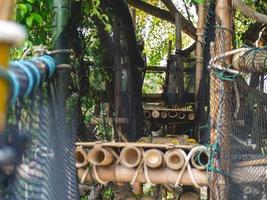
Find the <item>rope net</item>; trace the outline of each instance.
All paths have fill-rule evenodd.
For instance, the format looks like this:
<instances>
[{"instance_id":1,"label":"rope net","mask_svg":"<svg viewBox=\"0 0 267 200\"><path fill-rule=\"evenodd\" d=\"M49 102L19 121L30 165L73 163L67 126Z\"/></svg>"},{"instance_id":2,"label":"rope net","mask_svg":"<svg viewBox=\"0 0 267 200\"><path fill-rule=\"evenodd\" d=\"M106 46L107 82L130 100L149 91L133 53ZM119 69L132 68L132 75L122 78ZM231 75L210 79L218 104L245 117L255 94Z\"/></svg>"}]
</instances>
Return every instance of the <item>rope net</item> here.
<instances>
[{"instance_id":1,"label":"rope net","mask_svg":"<svg viewBox=\"0 0 267 200\"><path fill-rule=\"evenodd\" d=\"M245 56L245 61L243 57L238 62L242 64L241 68L246 68L246 74L235 74L227 72L229 57L223 56L226 52L224 48L225 42L227 42L225 33L229 31L219 26L216 31L215 43L211 49L211 53L213 57L217 56L221 58L211 64L210 77L210 117L211 151L209 167L208 166L211 194L211 199L266 199L266 176L267 158L266 154L267 148L267 104L266 75L262 74L263 70L255 73L259 59L256 59L265 51L263 48L262 53L258 53L260 49L253 49L248 51ZM219 71L216 65L221 67Z\"/></svg>"},{"instance_id":2,"label":"rope net","mask_svg":"<svg viewBox=\"0 0 267 200\"><path fill-rule=\"evenodd\" d=\"M50 59L39 59L38 57L37 61L32 60L28 61L24 68L18 67L23 65L23 61L16 62L17 67L11 65L10 69L17 79L20 86L19 90L20 92L15 104L11 107L8 117L8 122L3 141L3 146L6 142L11 147L15 147L16 157L16 165L11 165L15 163L9 163L2 166L5 175L1 180L2 188L2 196L7 199L44 200L67 199L78 199L78 189L76 176L75 159L75 146L77 127L76 103L77 99L74 94L66 98L64 85L60 80L61 73L65 73L59 69L55 74L55 62L52 70L51 63L46 61ZM30 72L31 78L26 76L25 69L31 70L33 66L38 70L37 74ZM24 95L27 88L30 91L28 95ZM29 88L30 79L32 80L32 88ZM39 73L40 83L36 82ZM15 90L12 86L10 90Z\"/></svg>"}]
</instances>

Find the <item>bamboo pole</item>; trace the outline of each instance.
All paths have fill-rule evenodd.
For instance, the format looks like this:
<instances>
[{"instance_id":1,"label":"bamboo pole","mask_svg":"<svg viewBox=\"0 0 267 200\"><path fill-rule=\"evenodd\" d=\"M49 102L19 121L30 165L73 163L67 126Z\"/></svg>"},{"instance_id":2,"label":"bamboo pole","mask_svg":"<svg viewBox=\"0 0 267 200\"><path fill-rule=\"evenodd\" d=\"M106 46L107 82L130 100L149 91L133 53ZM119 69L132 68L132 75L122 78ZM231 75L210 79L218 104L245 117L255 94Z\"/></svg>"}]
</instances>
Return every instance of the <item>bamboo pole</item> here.
<instances>
[{"instance_id":1,"label":"bamboo pole","mask_svg":"<svg viewBox=\"0 0 267 200\"><path fill-rule=\"evenodd\" d=\"M195 86L194 99L195 97L194 105L194 109L195 115L197 118L196 126L195 127L194 138L199 140L200 139L199 130L199 125L201 122L201 115L203 115L203 110L204 106L200 104L200 94L200 88L202 84L203 86L204 80L203 74L204 62L203 54L204 48L204 29L207 12L207 5L205 0L203 3L199 3L198 6L198 16L197 31L196 36L197 34L196 49L195 51L196 55L196 71L195 82Z\"/></svg>"},{"instance_id":2,"label":"bamboo pole","mask_svg":"<svg viewBox=\"0 0 267 200\"><path fill-rule=\"evenodd\" d=\"M96 147L89 151L89 152L87 156L87 161L94 165L99 166L103 166L110 165L113 161L113 157L112 153L108 150L104 148L103 148Z\"/></svg>"},{"instance_id":3,"label":"bamboo pole","mask_svg":"<svg viewBox=\"0 0 267 200\"><path fill-rule=\"evenodd\" d=\"M121 164L127 166L125 167L133 168L137 166L138 166L141 161L142 155L141 149L140 149L136 147L132 147L128 146L123 148L120 154L120 158Z\"/></svg>"},{"instance_id":4,"label":"bamboo pole","mask_svg":"<svg viewBox=\"0 0 267 200\"><path fill-rule=\"evenodd\" d=\"M165 154L165 161L167 166L172 169L177 170L182 168L185 162L185 160L183 156L183 153L181 149L174 149L167 151Z\"/></svg>"},{"instance_id":5,"label":"bamboo pole","mask_svg":"<svg viewBox=\"0 0 267 200\"><path fill-rule=\"evenodd\" d=\"M210 136L212 144L216 143L219 138L220 145L220 159L216 161L219 166L221 166L221 170L228 175L229 171L230 141L230 123L231 119L230 104L230 99L231 83L229 82L220 80L219 78L212 74L211 73L210 88L210 113L211 123ZM213 52L214 56L220 55L231 50L232 44L232 1L218 0L216 6L216 14L219 18L218 25L222 27L217 29L217 33L215 38L215 42ZM229 199L229 182L226 176L217 173L213 173L211 180L211 198L215 199L219 196L221 200L225 200ZM231 63L231 57L227 57L225 61L229 66ZM220 138L216 137L220 134ZM218 114L223 113L223 116Z\"/></svg>"},{"instance_id":6,"label":"bamboo pole","mask_svg":"<svg viewBox=\"0 0 267 200\"><path fill-rule=\"evenodd\" d=\"M196 68L195 87L195 106L197 103L197 98L199 94L200 84L200 82L202 78L204 61L203 55L203 51L204 45L203 47L204 41L204 28L207 11L205 2L198 4L198 16L197 31L196 36L197 34L196 48L195 53L196 51Z\"/></svg>"},{"instance_id":7,"label":"bamboo pole","mask_svg":"<svg viewBox=\"0 0 267 200\"><path fill-rule=\"evenodd\" d=\"M75 152L76 156L76 168L79 168L84 167L88 164L86 151L81 148L76 148Z\"/></svg>"},{"instance_id":8,"label":"bamboo pole","mask_svg":"<svg viewBox=\"0 0 267 200\"><path fill-rule=\"evenodd\" d=\"M163 153L160 151L156 149L149 149L151 150L147 150L144 154L143 159L144 157L144 163L145 161L146 165L152 168L156 168L161 166L163 162Z\"/></svg>"},{"instance_id":9,"label":"bamboo pole","mask_svg":"<svg viewBox=\"0 0 267 200\"><path fill-rule=\"evenodd\" d=\"M6 114L8 105L9 89L7 81L3 79L0 79L0 89L1 93L0 98L0 134L4 132L6 120ZM0 0L0 20L10 20L12 13L14 2L13 0ZM8 68L8 64L9 50L11 46L11 44L4 42L0 42L0 67L6 69Z\"/></svg>"},{"instance_id":10,"label":"bamboo pole","mask_svg":"<svg viewBox=\"0 0 267 200\"><path fill-rule=\"evenodd\" d=\"M165 119L166 117L167 119L168 113L165 111L161 111L160 114L161 118Z\"/></svg>"},{"instance_id":11,"label":"bamboo pole","mask_svg":"<svg viewBox=\"0 0 267 200\"><path fill-rule=\"evenodd\" d=\"M160 112L157 110L153 110L152 113L152 117L155 118L159 118L160 116Z\"/></svg>"},{"instance_id":12,"label":"bamboo pole","mask_svg":"<svg viewBox=\"0 0 267 200\"><path fill-rule=\"evenodd\" d=\"M78 142L77 141L76 146L89 147L93 147L97 146L104 147L115 147L119 148L128 147L133 147L150 148L169 149L172 148L189 149L191 149L197 145L183 145L165 144L161 144L143 143L125 142L104 142L98 141L96 142Z\"/></svg>"},{"instance_id":13,"label":"bamboo pole","mask_svg":"<svg viewBox=\"0 0 267 200\"><path fill-rule=\"evenodd\" d=\"M112 166L101 167L97 167L97 175L98 175L97 179L95 173L90 173L89 171L86 175L86 169L79 168L77 172L79 179L83 179L84 183L89 183L95 181L100 180L104 182L108 181L109 182L131 182L136 173L136 169L132 168L128 168L124 166L120 165L110 165ZM151 182L155 184L170 184L174 185L180 172L179 170L172 170L163 166L162 168L151 169L151 168L148 169L147 174ZM194 176L197 183L202 186L208 186L208 177L206 172L194 169L192 169L192 173ZM194 185L190 177L188 170L186 170L182 176L180 184L185 185ZM140 171L137 176L135 181L139 183L147 183L147 179L144 171Z\"/></svg>"},{"instance_id":14,"label":"bamboo pole","mask_svg":"<svg viewBox=\"0 0 267 200\"><path fill-rule=\"evenodd\" d=\"M191 121L193 121L195 119L195 115L192 111L192 113L190 113L187 115L187 119Z\"/></svg>"}]
</instances>

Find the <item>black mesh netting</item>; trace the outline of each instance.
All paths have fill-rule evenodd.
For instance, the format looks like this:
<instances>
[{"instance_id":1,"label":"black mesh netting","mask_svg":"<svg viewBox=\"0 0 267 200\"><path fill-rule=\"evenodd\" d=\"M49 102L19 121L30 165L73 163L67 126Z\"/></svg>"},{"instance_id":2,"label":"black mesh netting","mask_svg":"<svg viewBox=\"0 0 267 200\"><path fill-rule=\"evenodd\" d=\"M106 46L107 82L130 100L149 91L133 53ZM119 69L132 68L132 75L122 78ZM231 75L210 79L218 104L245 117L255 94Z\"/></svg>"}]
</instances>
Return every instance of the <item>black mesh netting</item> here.
<instances>
[{"instance_id":1,"label":"black mesh netting","mask_svg":"<svg viewBox=\"0 0 267 200\"><path fill-rule=\"evenodd\" d=\"M6 199L51 200L59 199L69 200L78 199L78 189L76 177L75 160L75 145L77 128L76 103L76 98L71 96L65 101L64 83L60 82L57 76L51 82L43 84L40 89L28 97L18 101L14 109L10 112L7 130L7 134L20 137L24 137L27 142L26 146L22 151L23 153L21 162L18 166L15 175L10 177L8 187L4 193Z\"/></svg>"},{"instance_id":2,"label":"black mesh netting","mask_svg":"<svg viewBox=\"0 0 267 200\"><path fill-rule=\"evenodd\" d=\"M214 67L211 71L210 90L211 130L212 151L209 169L211 196L212 199L247 199L252 200L257 199L262 200L267 198L266 183L267 155L267 111L266 76L259 74L250 73L242 74L231 74L223 70L219 70ZM213 55L221 55L225 52L224 47L226 39L224 34L226 31L222 28L218 27L216 33L216 37ZM227 68L227 57L218 61L217 65ZM246 62L251 64L255 63L260 59L256 59L250 62ZM253 49L251 51L263 51L265 50ZM249 68L254 69L254 66L246 66ZM248 59L256 58L250 56Z\"/></svg>"}]
</instances>

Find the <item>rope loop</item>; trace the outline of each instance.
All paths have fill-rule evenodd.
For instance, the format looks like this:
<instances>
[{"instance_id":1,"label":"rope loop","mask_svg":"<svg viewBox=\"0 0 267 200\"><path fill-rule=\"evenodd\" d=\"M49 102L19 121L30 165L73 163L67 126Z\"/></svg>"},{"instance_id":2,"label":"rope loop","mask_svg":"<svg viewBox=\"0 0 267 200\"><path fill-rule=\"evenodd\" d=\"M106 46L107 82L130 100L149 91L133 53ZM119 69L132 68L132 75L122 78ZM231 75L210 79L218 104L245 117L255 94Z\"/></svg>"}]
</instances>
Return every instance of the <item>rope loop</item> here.
<instances>
[{"instance_id":1,"label":"rope loop","mask_svg":"<svg viewBox=\"0 0 267 200\"><path fill-rule=\"evenodd\" d=\"M23 60L19 62L23 65L24 65L32 70L32 72L36 73L35 74L36 80L35 86L35 89L38 88L41 82L41 75L39 70L38 69L32 62L28 61L23 61Z\"/></svg>"},{"instance_id":2,"label":"rope loop","mask_svg":"<svg viewBox=\"0 0 267 200\"><path fill-rule=\"evenodd\" d=\"M30 70L24 65L20 62L16 61L12 63L14 66L20 69L24 72L27 77L28 86L24 94L24 97L28 97L32 91L34 87L34 83L33 76Z\"/></svg>"},{"instance_id":3,"label":"rope loop","mask_svg":"<svg viewBox=\"0 0 267 200\"><path fill-rule=\"evenodd\" d=\"M193 184L196 188L201 188L201 187L197 182L193 174L191 164L190 166L190 162L189 162L192 156L196 151L203 150L203 148L207 149L203 146L197 146L193 148L192 148L188 154L187 156L186 154L182 149L181 152L185 159L185 162L182 168L181 169L176 181L174 185L174 187L178 187L178 186L180 183L182 177L185 171L185 169L187 169L191 180L192 180Z\"/></svg>"},{"instance_id":4,"label":"rope loop","mask_svg":"<svg viewBox=\"0 0 267 200\"><path fill-rule=\"evenodd\" d=\"M109 184L108 183L108 181L105 181L101 180L101 179L98 174L97 168L94 164L93 166L93 170L95 177L97 181L98 182L102 184L103 185Z\"/></svg>"},{"instance_id":5,"label":"rope loop","mask_svg":"<svg viewBox=\"0 0 267 200\"><path fill-rule=\"evenodd\" d=\"M56 69L56 64L53 58L47 55L44 55L33 59L33 61L40 61L44 63L48 71L48 77L51 78L52 78L53 75Z\"/></svg>"},{"instance_id":6,"label":"rope loop","mask_svg":"<svg viewBox=\"0 0 267 200\"><path fill-rule=\"evenodd\" d=\"M13 90L12 90L13 92L11 96L11 105L14 105L15 104L17 99L19 95L20 84L17 77L15 73L9 70L6 70L0 66L0 77L1 77L8 81Z\"/></svg>"}]
</instances>

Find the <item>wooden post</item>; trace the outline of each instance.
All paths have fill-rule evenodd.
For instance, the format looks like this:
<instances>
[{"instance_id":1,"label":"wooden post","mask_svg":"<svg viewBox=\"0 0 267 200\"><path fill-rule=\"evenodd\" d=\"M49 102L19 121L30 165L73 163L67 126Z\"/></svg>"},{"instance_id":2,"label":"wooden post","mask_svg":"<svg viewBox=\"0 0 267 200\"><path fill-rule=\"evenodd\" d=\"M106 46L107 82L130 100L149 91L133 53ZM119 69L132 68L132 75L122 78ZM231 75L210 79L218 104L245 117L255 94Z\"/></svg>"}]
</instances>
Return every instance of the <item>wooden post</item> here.
<instances>
[{"instance_id":1,"label":"wooden post","mask_svg":"<svg viewBox=\"0 0 267 200\"><path fill-rule=\"evenodd\" d=\"M3 79L0 79L0 89L1 93L0 98L0 134L4 132L6 120L6 115L8 104L9 89L7 81ZM14 1L12 0L0 0L0 20L9 20L11 17ZM8 68L8 63L9 51L11 44L4 42L0 42L0 67L6 69Z\"/></svg>"},{"instance_id":2,"label":"wooden post","mask_svg":"<svg viewBox=\"0 0 267 200\"><path fill-rule=\"evenodd\" d=\"M176 35L176 64L178 71L177 70L178 95L178 104L180 104L180 106L183 102L184 86L184 78L183 74L184 72L182 59L180 55L179 56L179 52L182 48L182 27L182 19L178 13L176 13L175 16Z\"/></svg>"},{"instance_id":3,"label":"wooden post","mask_svg":"<svg viewBox=\"0 0 267 200\"><path fill-rule=\"evenodd\" d=\"M201 93L200 92L200 87L203 86L204 80L207 77L203 77L204 57L203 59L204 43L204 31L205 21L207 13L207 6L205 0L203 3L199 3L198 6L198 16L197 31L196 36L197 34L196 49L196 70L195 83L195 87L194 100L195 98L194 107L196 119L196 126L195 131L194 138L199 140L200 139L199 130L199 126L201 123L201 118L203 118L199 115L203 115L204 111L204 109L203 109L205 105L201 105L200 98ZM202 109L199 108L201 107Z\"/></svg>"},{"instance_id":4,"label":"wooden post","mask_svg":"<svg viewBox=\"0 0 267 200\"><path fill-rule=\"evenodd\" d=\"M210 87L210 111L211 125L210 136L212 145L213 144L219 141L220 159L215 161L217 167L221 165L220 169L226 174L230 173L229 172L230 158L230 135L231 109L231 94L229 94L232 86L231 82L227 81L223 81L218 78L215 75L211 74ZM219 26L216 33L215 42L213 49L213 56L219 55L223 53L227 52L231 50L232 38L232 0L218 0L216 7L216 14L218 17L217 26ZM227 177L217 173L213 173L211 180L211 198L214 199L226 200L229 199L229 181ZM227 65L231 65L231 57L228 57L225 61ZM223 115L219 114L223 112Z\"/></svg>"}]
</instances>

